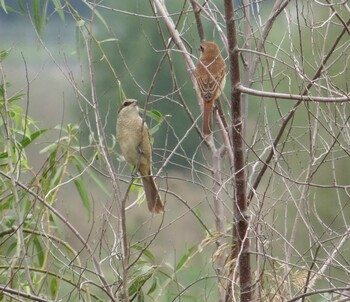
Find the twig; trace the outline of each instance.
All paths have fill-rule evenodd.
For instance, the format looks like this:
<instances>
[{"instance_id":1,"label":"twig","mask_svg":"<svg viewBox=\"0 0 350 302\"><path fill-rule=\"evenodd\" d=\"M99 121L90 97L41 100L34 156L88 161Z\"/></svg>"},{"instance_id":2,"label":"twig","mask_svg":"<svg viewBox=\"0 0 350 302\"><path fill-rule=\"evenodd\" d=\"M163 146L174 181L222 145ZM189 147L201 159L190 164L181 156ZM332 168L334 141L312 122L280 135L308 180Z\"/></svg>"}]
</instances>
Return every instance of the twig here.
<instances>
[{"instance_id":1,"label":"twig","mask_svg":"<svg viewBox=\"0 0 350 302\"><path fill-rule=\"evenodd\" d=\"M36 295L35 295L10 288L4 285L0 285L0 293L4 293L2 294L7 295L13 296L11 295L18 296L35 301L42 302L47 302L51 301L46 298L42 298Z\"/></svg>"},{"instance_id":2,"label":"twig","mask_svg":"<svg viewBox=\"0 0 350 302\"><path fill-rule=\"evenodd\" d=\"M276 147L286 128L289 122L294 115L298 107L302 102L300 99L293 107L290 111L288 115L284 120L280 129L270 149L270 151L265 162L267 164L262 167L249 193L248 199L249 203L254 195L254 193L266 171L269 164L272 159L275 152ZM301 94L302 96L306 96L308 92L313 85L314 81L320 77L324 67L336 48L338 44L341 40L343 36L347 31L345 27L341 32L335 40L333 44L330 48L327 54L323 59L319 67L314 76L307 86ZM348 27L350 24L350 18L347 22Z\"/></svg>"},{"instance_id":3,"label":"twig","mask_svg":"<svg viewBox=\"0 0 350 302\"><path fill-rule=\"evenodd\" d=\"M52 214L53 214L66 225L79 240L86 248L89 254L93 261L96 270L96 274L99 278L101 282L104 286L103 287L104 292L114 301L113 293L110 290L110 288L103 274L100 266L92 250L86 241L83 237L67 219L57 210L51 205L45 201L45 199L28 187L19 181L15 179L16 186L17 186L23 189L27 192L34 197L47 208L49 209ZM0 175L10 180L11 180L11 176L8 175L4 172L0 170Z\"/></svg>"},{"instance_id":4,"label":"twig","mask_svg":"<svg viewBox=\"0 0 350 302\"><path fill-rule=\"evenodd\" d=\"M268 92L245 87L241 84L236 87L240 92L255 96L276 99L282 99L296 101L318 102L319 103L338 103L349 102L350 100L350 95L348 95L340 97L336 97L328 96L330 97L312 96L304 94L292 94L272 92Z\"/></svg>"},{"instance_id":5,"label":"twig","mask_svg":"<svg viewBox=\"0 0 350 302\"><path fill-rule=\"evenodd\" d=\"M196 1L192 0L191 0L191 4L193 9L196 21L197 29L200 40L203 41L204 39L204 31L200 16L201 8L197 3Z\"/></svg>"},{"instance_id":6,"label":"twig","mask_svg":"<svg viewBox=\"0 0 350 302\"><path fill-rule=\"evenodd\" d=\"M264 46L267 37L271 29L274 22L277 17L283 10L288 4L291 0L276 0L269 17L262 30L261 37L258 42L256 49L257 52L260 52ZM256 54L252 60L252 65L250 66L249 73L249 80L250 82L249 87L252 82L251 81L251 80L256 71L258 60L259 58Z\"/></svg>"},{"instance_id":7,"label":"twig","mask_svg":"<svg viewBox=\"0 0 350 302\"><path fill-rule=\"evenodd\" d=\"M335 288L330 288L326 289L316 290L315 291L302 294L301 294L286 301L287 302L294 302L299 300L303 298L304 297L308 297L314 295L325 293L331 293L345 291L350 290L350 287L339 287Z\"/></svg>"},{"instance_id":8,"label":"twig","mask_svg":"<svg viewBox=\"0 0 350 302\"><path fill-rule=\"evenodd\" d=\"M16 186L16 182L19 177L20 168L19 161L21 161L21 154L17 153L17 159L13 158L14 154L11 150L16 142L16 139L10 116L9 100L7 96L7 87L4 70L0 61L0 73L2 81L4 111L3 122L5 127L6 135L5 142L6 140L6 147L8 155L7 162L10 172L9 179L11 183L11 190L14 197L14 204L13 204L16 220L18 225L16 231L16 246L15 253L12 259L8 274L8 280L9 284L12 284L13 277L12 273L13 269L17 264L18 262L23 261L26 275L30 291L34 294L34 288L28 266L29 268L23 232L23 227L25 216L22 212L20 204L21 199L20 198ZM27 118L25 122L27 125Z\"/></svg>"}]
</instances>

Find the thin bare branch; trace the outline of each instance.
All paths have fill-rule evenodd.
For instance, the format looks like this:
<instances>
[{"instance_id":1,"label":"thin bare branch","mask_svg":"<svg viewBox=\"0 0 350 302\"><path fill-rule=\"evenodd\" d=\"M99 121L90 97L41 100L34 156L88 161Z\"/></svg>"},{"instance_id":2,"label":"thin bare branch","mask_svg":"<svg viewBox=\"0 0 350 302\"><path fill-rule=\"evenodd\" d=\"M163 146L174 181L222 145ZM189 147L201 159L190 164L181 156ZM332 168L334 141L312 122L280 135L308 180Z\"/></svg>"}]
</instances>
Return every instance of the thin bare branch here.
<instances>
[{"instance_id":1,"label":"thin bare branch","mask_svg":"<svg viewBox=\"0 0 350 302\"><path fill-rule=\"evenodd\" d=\"M320 103L340 103L349 102L350 100L350 94L346 96L340 97L331 97L333 96L326 97L316 96L304 95L288 94L286 93L268 92L245 87L241 85L238 85L237 88L240 92L245 93L249 95L257 96L266 98L277 99L281 99L295 101L315 102Z\"/></svg>"}]
</instances>

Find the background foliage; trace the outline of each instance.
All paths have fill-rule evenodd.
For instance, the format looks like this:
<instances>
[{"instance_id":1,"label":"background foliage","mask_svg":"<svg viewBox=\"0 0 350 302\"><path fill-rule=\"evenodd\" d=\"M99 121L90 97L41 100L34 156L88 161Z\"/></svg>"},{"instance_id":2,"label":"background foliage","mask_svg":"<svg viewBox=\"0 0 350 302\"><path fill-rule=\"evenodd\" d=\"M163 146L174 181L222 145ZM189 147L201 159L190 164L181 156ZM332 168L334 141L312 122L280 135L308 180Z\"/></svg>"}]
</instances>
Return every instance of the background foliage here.
<instances>
[{"instance_id":1,"label":"background foliage","mask_svg":"<svg viewBox=\"0 0 350 302\"><path fill-rule=\"evenodd\" d=\"M218 301L222 288L234 288L234 300L239 301L238 273L232 271L231 251L236 242L232 232L235 228L233 174L227 153L220 157L220 172L215 174L213 153L194 125L200 125L200 112L189 70L154 1L82 1L38 0L13 2L1 0L0 34L3 38L0 53L0 208L1 214L0 243L0 299L47 301ZM271 93L268 98L255 93L244 95L247 112L244 116L247 184L252 198L249 205L249 233L254 297L255 301L293 301L305 293L304 301L346 301L349 270L349 145L348 102L337 102L332 99L349 95L349 6L345 1L322 1L235 1L235 8L241 63L241 81L245 87ZM138 99L145 110L154 140L154 170L166 204L165 216L152 216L146 212L141 187L131 181L131 170L119 154L115 134L116 113L119 104L125 97ZM197 61L199 40L191 2L165 1L165 5L193 62ZM220 30L226 34L223 2L211 1L205 4L201 15L207 40L212 39L219 44L229 67L227 48ZM308 96L329 97L329 102L304 101L296 107L296 102L278 97L277 93L301 95L306 89ZM228 82L222 101L227 121L230 125L230 86ZM214 143L218 150L224 146L221 130L215 126ZM271 12L278 4L287 6L272 18ZM255 183L264 166L268 167L257 187ZM217 203L223 206L224 216L217 212ZM264 31L271 20L271 29L264 39ZM123 215L123 201L127 201L126 219ZM321 66L323 71L313 79ZM273 154L268 163L268 152Z\"/></svg>"}]
</instances>

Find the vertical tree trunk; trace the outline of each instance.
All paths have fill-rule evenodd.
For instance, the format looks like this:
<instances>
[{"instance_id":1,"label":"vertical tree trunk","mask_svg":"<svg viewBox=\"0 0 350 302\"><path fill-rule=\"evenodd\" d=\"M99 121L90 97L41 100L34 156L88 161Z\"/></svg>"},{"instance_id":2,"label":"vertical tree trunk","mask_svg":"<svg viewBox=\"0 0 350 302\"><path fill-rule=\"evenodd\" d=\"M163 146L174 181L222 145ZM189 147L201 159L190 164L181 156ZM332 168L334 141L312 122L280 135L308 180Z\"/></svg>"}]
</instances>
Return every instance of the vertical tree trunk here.
<instances>
[{"instance_id":1,"label":"vertical tree trunk","mask_svg":"<svg viewBox=\"0 0 350 302\"><path fill-rule=\"evenodd\" d=\"M224 0L225 8L225 14L229 53L229 58L231 82L231 103L232 125L232 136L234 159L234 171L235 193L233 202L234 212L234 224L235 228L234 233L236 235L237 245L232 251L233 256L237 259L239 278L240 302L244 302L251 301L252 297L251 284L251 277L250 256L248 251L249 245L248 228L249 224L247 212L247 192L246 179L244 146L242 134L242 130L241 93L236 88L240 83L239 58L235 24L234 17L234 9L232 0ZM234 269L230 269L231 275L231 283L234 283ZM232 296L228 295L228 299L232 299Z\"/></svg>"}]
</instances>

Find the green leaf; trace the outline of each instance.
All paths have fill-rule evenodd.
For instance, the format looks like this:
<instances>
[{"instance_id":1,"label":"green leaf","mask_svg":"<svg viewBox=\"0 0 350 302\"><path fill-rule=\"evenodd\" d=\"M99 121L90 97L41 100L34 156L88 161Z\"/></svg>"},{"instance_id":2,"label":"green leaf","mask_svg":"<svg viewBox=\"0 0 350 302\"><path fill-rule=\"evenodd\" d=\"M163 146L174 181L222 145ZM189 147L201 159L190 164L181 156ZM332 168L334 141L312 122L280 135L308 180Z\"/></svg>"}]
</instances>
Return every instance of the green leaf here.
<instances>
[{"instance_id":1,"label":"green leaf","mask_svg":"<svg viewBox=\"0 0 350 302\"><path fill-rule=\"evenodd\" d=\"M7 13L20 13L12 7L8 6L9 5L2 6L0 2L0 7L4 7L3 8L6 14Z\"/></svg>"},{"instance_id":2,"label":"green leaf","mask_svg":"<svg viewBox=\"0 0 350 302\"><path fill-rule=\"evenodd\" d=\"M0 0L0 4L1 6L4 10L6 14L8 13L6 8L7 6L5 4L5 0Z\"/></svg>"},{"instance_id":3,"label":"green leaf","mask_svg":"<svg viewBox=\"0 0 350 302\"><path fill-rule=\"evenodd\" d=\"M61 177L61 176L63 172L63 166L59 166L61 167L58 167L54 174L52 175L50 180L49 189L51 189L55 187L59 184Z\"/></svg>"},{"instance_id":4,"label":"green leaf","mask_svg":"<svg viewBox=\"0 0 350 302\"><path fill-rule=\"evenodd\" d=\"M10 103L15 101L23 99L22 98L23 94L19 94L17 95L16 95L8 99L9 104Z\"/></svg>"},{"instance_id":5,"label":"green leaf","mask_svg":"<svg viewBox=\"0 0 350 302\"><path fill-rule=\"evenodd\" d=\"M41 26L42 22L41 17L40 4L40 0L32 0L32 11L34 22L34 26L35 24L36 29L41 36Z\"/></svg>"},{"instance_id":6,"label":"green leaf","mask_svg":"<svg viewBox=\"0 0 350 302\"><path fill-rule=\"evenodd\" d=\"M46 132L49 129L42 129L40 130L35 132L28 137L26 137L19 142L20 147L23 149L26 147L42 134ZM8 152L6 151L1 153L0 154L0 161L8 158Z\"/></svg>"},{"instance_id":7,"label":"green leaf","mask_svg":"<svg viewBox=\"0 0 350 302\"><path fill-rule=\"evenodd\" d=\"M39 151L39 154L46 153L51 153L56 150L57 150L58 146L58 143L56 142L51 144L50 144L44 148Z\"/></svg>"},{"instance_id":8,"label":"green leaf","mask_svg":"<svg viewBox=\"0 0 350 302\"><path fill-rule=\"evenodd\" d=\"M23 14L26 12L26 8L24 4L23 6L23 1L22 0L18 0L18 5L20 9Z\"/></svg>"},{"instance_id":9,"label":"green leaf","mask_svg":"<svg viewBox=\"0 0 350 302\"><path fill-rule=\"evenodd\" d=\"M153 274L153 270L150 266L146 265L142 267L140 275L136 277L129 287L129 296L131 296L139 292L146 282Z\"/></svg>"},{"instance_id":10,"label":"green leaf","mask_svg":"<svg viewBox=\"0 0 350 302\"><path fill-rule=\"evenodd\" d=\"M144 295L142 291L140 291L137 296L137 302L144 302L145 300Z\"/></svg>"},{"instance_id":11,"label":"green leaf","mask_svg":"<svg viewBox=\"0 0 350 302\"><path fill-rule=\"evenodd\" d=\"M7 159L8 157L8 152L6 151L1 153L0 154L0 160Z\"/></svg>"},{"instance_id":12,"label":"green leaf","mask_svg":"<svg viewBox=\"0 0 350 302\"><path fill-rule=\"evenodd\" d=\"M180 260L177 264L175 269L175 273L176 272L181 269L190 257L191 255L192 257L193 253L197 248L196 246L193 246L189 249L188 249L187 253L186 253L182 256Z\"/></svg>"},{"instance_id":13,"label":"green leaf","mask_svg":"<svg viewBox=\"0 0 350 302\"><path fill-rule=\"evenodd\" d=\"M150 250L146 249L143 247L139 245L136 245L132 247L135 248L133 249L140 251L142 251L143 255L145 256L154 263L156 259L156 257L152 254Z\"/></svg>"},{"instance_id":14,"label":"green leaf","mask_svg":"<svg viewBox=\"0 0 350 302\"><path fill-rule=\"evenodd\" d=\"M156 122L156 125L151 128L150 131L151 135L152 135L158 131L162 122L165 120L165 117L158 111L154 109L150 110L148 110L146 111L146 115ZM141 107L140 110L139 108L141 116L143 115L144 111Z\"/></svg>"},{"instance_id":15,"label":"green leaf","mask_svg":"<svg viewBox=\"0 0 350 302\"><path fill-rule=\"evenodd\" d=\"M44 2L43 8L41 13L42 15L42 22L41 26L42 30L42 36L44 33L45 25L47 17L48 1L50 0L43 0Z\"/></svg>"},{"instance_id":16,"label":"green leaf","mask_svg":"<svg viewBox=\"0 0 350 302\"><path fill-rule=\"evenodd\" d=\"M105 185L98 177L94 171L92 169L88 169L87 171L88 175L92 178L94 183L108 196L110 196L110 191ZM84 169L87 164L86 162L84 163L80 158L76 157L72 157L71 160L77 169L78 171L82 171L82 169Z\"/></svg>"},{"instance_id":17,"label":"green leaf","mask_svg":"<svg viewBox=\"0 0 350 302\"><path fill-rule=\"evenodd\" d=\"M82 28L84 26L85 22L84 20L78 20L76 23L75 32L75 36L76 44L75 42L76 48L76 52L79 56L81 54L84 49L85 46L84 41L84 37L82 32Z\"/></svg>"},{"instance_id":18,"label":"green leaf","mask_svg":"<svg viewBox=\"0 0 350 302\"><path fill-rule=\"evenodd\" d=\"M146 112L146 116L150 117L150 118L158 123L164 122L165 118L158 110L153 109L151 110L147 110ZM141 117L144 113L144 109L143 108L139 108L140 113Z\"/></svg>"},{"instance_id":19,"label":"green leaf","mask_svg":"<svg viewBox=\"0 0 350 302\"><path fill-rule=\"evenodd\" d=\"M117 95L118 93L117 97L119 97L119 100L125 100L127 98L123 89L122 84L118 79L117 82ZM121 101L120 103L119 101L119 107L120 105Z\"/></svg>"},{"instance_id":20,"label":"green leaf","mask_svg":"<svg viewBox=\"0 0 350 302\"><path fill-rule=\"evenodd\" d=\"M158 278L154 278L153 281L153 282L147 293L147 295L151 295L157 288L158 284Z\"/></svg>"},{"instance_id":21,"label":"green leaf","mask_svg":"<svg viewBox=\"0 0 350 302\"><path fill-rule=\"evenodd\" d=\"M88 213L89 219L91 216L91 203L88 192L82 178L80 177L73 180L82 201L84 206Z\"/></svg>"},{"instance_id":22,"label":"green leaf","mask_svg":"<svg viewBox=\"0 0 350 302\"><path fill-rule=\"evenodd\" d=\"M153 109L149 111L147 111L147 115L158 122L162 122L165 118L161 113L160 111Z\"/></svg>"},{"instance_id":23,"label":"green leaf","mask_svg":"<svg viewBox=\"0 0 350 302\"><path fill-rule=\"evenodd\" d=\"M109 28L105 20L104 19L96 9L97 8L93 5L92 5L84 0L83 2L87 5L90 9L98 18L106 28L109 32Z\"/></svg>"},{"instance_id":24,"label":"green leaf","mask_svg":"<svg viewBox=\"0 0 350 302\"><path fill-rule=\"evenodd\" d=\"M12 242L9 246L6 252L6 255L10 255L11 253L15 248L17 244L15 243L17 242Z\"/></svg>"},{"instance_id":25,"label":"green leaf","mask_svg":"<svg viewBox=\"0 0 350 302\"><path fill-rule=\"evenodd\" d=\"M45 258L45 254L41 244L37 237L34 237L34 238L33 242L36 249L36 255L38 259L39 263L39 266L42 267L44 263Z\"/></svg>"},{"instance_id":26,"label":"green leaf","mask_svg":"<svg viewBox=\"0 0 350 302\"><path fill-rule=\"evenodd\" d=\"M65 23L65 17L62 5L60 0L52 0L53 3L55 7L55 9L57 12L62 22Z\"/></svg>"},{"instance_id":27,"label":"green leaf","mask_svg":"<svg viewBox=\"0 0 350 302\"><path fill-rule=\"evenodd\" d=\"M13 199L12 195L7 195L6 197L2 197L2 199L0 203L0 211L9 210L7 209L12 209L13 207Z\"/></svg>"},{"instance_id":28,"label":"green leaf","mask_svg":"<svg viewBox=\"0 0 350 302\"><path fill-rule=\"evenodd\" d=\"M47 16L47 14L48 0L44 0L44 3L41 10L41 5L42 1L40 0L32 0L32 11L34 22L36 29L41 37L43 36L44 32L44 28Z\"/></svg>"},{"instance_id":29,"label":"green leaf","mask_svg":"<svg viewBox=\"0 0 350 302\"><path fill-rule=\"evenodd\" d=\"M52 298L56 298L57 294L58 287L58 283L56 278L52 278L51 281L50 286L50 290Z\"/></svg>"},{"instance_id":30,"label":"green leaf","mask_svg":"<svg viewBox=\"0 0 350 302\"><path fill-rule=\"evenodd\" d=\"M1 51L0 52L0 62L1 62L8 56L10 52L7 50L3 50Z\"/></svg>"},{"instance_id":31,"label":"green leaf","mask_svg":"<svg viewBox=\"0 0 350 302\"><path fill-rule=\"evenodd\" d=\"M28 137L26 137L20 141L20 144L22 148L24 148L26 147L41 135L47 131L49 129L42 129L33 133Z\"/></svg>"},{"instance_id":32,"label":"green leaf","mask_svg":"<svg viewBox=\"0 0 350 302\"><path fill-rule=\"evenodd\" d=\"M154 127L153 126L150 130L150 134L153 136L157 131L158 133L158 131L160 127L161 123L156 124Z\"/></svg>"},{"instance_id":33,"label":"green leaf","mask_svg":"<svg viewBox=\"0 0 350 302\"><path fill-rule=\"evenodd\" d=\"M119 40L115 38L110 38L108 39L107 39L99 41L100 45L101 44L108 42L114 42Z\"/></svg>"},{"instance_id":34,"label":"green leaf","mask_svg":"<svg viewBox=\"0 0 350 302\"><path fill-rule=\"evenodd\" d=\"M1 99L0 99L3 104L4 101L4 90L5 92L4 86L7 87L11 86L10 85L10 84L6 82L2 84L0 84L0 93Z\"/></svg>"}]
</instances>

